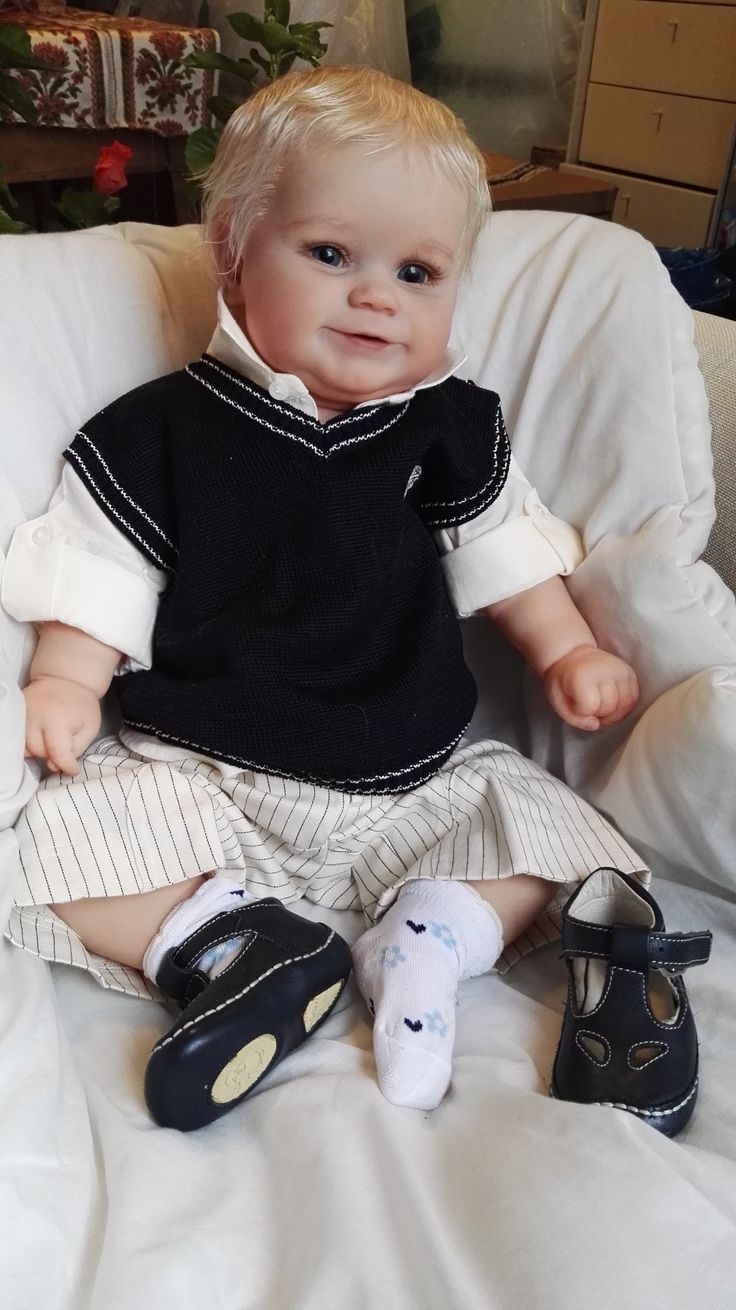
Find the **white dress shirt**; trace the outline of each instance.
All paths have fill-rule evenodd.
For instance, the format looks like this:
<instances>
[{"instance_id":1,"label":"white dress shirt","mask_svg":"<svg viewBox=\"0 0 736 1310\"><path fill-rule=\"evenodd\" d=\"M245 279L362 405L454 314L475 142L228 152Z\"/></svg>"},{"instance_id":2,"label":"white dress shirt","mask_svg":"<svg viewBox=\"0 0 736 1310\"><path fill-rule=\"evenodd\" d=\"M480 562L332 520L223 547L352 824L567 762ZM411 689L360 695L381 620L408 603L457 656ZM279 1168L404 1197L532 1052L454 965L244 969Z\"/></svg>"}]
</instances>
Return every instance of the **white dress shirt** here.
<instances>
[{"instance_id":1,"label":"white dress shirt","mask_svg":"<svg viewBox=\"0 0 736 1310\"><path fill-rule=\"evenodd\" d=\"M33 622L58 621L82 630L124 654L121 671L145 669L151 666L152 638L159 598L167 584L167 574L150 563L106 516L68 463L46 514L17 528L8 555L2 581L2 604L16 619ZM461 618L556 575L568 575L582 559L581 541L574 529L549 513L512 459L507 482L493 505L468 523L434 533L453 606ZM271 396L317 419L316 402L297 376L275 373L257 354L219 295L218 323L207 352L269 392ZM359 406L403 403L421 389L435 386L457 371L465 360L449 349L440 367L411 390Z\"/></svg>"}]
</instances>

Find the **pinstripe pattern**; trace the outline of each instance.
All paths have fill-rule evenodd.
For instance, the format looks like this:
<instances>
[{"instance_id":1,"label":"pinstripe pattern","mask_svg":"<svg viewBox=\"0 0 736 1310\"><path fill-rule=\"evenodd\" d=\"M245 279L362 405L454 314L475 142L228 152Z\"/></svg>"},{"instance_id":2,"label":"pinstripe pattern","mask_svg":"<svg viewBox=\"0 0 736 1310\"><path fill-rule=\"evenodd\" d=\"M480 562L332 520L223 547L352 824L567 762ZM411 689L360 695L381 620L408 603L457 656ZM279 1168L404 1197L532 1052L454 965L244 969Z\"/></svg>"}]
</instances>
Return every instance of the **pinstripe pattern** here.
<instances>
[{"instance_id":1,"label":"pinstripe pattern","mask_svg":"<svg viewBox=\"0 0 736 1310\"><path fill-rule=\"evenodd\" d=\"M219 868L238 877L252 893L292 901L302 897L328 908L362 910L371 923L392 903L407 879L448 878L470 881L533 872L560 884L561 900L573 884L596 868L610 864L629 874L643 871L642 861L599 814L550 775L503 743L483 742L458 750L431 780L410 793L358 796L254 772L218 769L213 763L183 756L172 763L136 755L116 738L108 738L91 748L76 779L47 778L16 825L25 879L9 927L10 940L44 957L90 969L103 985L139 996L152 993L137 974L89 955L75 934L44 907L49 902L146 891ZM501 968L558 933L553 911L503 954Z\"/></svg>"}]
</instances>

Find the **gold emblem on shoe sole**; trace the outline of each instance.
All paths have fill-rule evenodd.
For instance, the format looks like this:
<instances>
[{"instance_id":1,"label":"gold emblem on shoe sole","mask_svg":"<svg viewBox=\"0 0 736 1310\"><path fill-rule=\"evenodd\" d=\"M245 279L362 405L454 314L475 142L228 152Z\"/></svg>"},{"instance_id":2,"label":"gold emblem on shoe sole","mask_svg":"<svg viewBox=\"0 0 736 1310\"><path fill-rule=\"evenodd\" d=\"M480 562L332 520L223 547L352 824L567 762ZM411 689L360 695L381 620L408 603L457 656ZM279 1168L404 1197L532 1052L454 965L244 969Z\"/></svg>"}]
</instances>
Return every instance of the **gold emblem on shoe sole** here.
<instances>
[{"instance_id":1,"label":"gold emblem on shoe sole","mask_svg":"<svg viewBox=\"0 0 736 1310\"><path fill-rule=\"evenodd\" d=\"M303 1020L305 1031L309 1033L330 1008L337 998L343 985L342 980L314 997L308 1004L303 1014Z\"/></svg>"},{"instance_id":2,"label":"gold emblem on shoe sole","mask_svg":"<svg viewBox=\"0 0 736 1310\"><path fill-rule=\"evenodd\" d=\"M271 1034L266 1033L252 1040L242 1047L220 1072L212 1087L211 1098L216 1104L227 1104L240 1096L261 1077L272 1061L277 1047L276 1038Z\"/></svg>"}]
</instances>

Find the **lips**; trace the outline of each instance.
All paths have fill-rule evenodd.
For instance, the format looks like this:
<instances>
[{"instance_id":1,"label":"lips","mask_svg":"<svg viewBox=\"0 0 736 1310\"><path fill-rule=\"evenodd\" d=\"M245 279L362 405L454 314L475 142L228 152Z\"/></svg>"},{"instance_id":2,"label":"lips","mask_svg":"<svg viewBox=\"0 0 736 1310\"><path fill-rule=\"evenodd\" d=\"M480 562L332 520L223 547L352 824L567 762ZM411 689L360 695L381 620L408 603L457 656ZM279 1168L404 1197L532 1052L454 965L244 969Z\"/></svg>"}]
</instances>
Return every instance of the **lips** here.
<instances>
[{"instance_id":1,"label":"lips","mask_svg":"<svg viewBox=\"0 0 736 1310\"><path fill-rule=\"evenodd\" d=\"M389 340L373 334L354 333L336 329L331 330L347 344L357 348L375 351L382 349L395 344Z\"/></svg>"}]
</instances>

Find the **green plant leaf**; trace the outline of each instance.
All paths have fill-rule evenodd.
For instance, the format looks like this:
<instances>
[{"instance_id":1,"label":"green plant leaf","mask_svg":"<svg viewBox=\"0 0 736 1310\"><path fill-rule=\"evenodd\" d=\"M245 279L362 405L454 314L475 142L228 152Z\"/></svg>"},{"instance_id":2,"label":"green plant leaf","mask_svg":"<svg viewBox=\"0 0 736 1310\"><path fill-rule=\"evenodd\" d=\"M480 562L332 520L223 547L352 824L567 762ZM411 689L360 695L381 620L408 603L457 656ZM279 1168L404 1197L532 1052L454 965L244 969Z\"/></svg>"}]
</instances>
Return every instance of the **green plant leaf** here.
<instances>
[{"instance_id":1,"label":"green plant leaf","mask_svg":"<svg viewBox=\"0 0 736 1310\"><path fill-rule=\"evenodd\" d=\"M186 56L182 61L183 67L203 69L215 69L227 72L246 81L252 81L257 72L256 68L249 60L243 59L236 60L218 52L198 52Z\"/></svg>"},{"instance_id":2,"label":"green plant leaf","mask_svg":"<svg viewBox=\"0 0 736 1310\"><path fill-rule=\"evenodd\" d=\"M238 107L240 102L221 96L213 96L208 99L207 106L210 111L219 122L225 124Z\"/></svg>"},{"instance_id":3,"label":"green plant leaf","mask_svg":"<svg viewBox=\"0 0 736 1310\"><path fill-rule=\"evenodd\" d=\"M262 40L265 28L265 24L257 20L247 13L240 12L227 15L227 21L238 35L248 40L263 44Z\"/></svg>"},{"instance_id":4,"label":"green plant leaf","mask_svg":"<svg viewBox=\"0 0 736 1310\"><path fill-rule=\"evenodd\" d=\"M21 235L31 230L28 225L13 218L1 204L0 207L0 235Z\"/></svg>"},{"instance_id":5,"label":"green plant leaf","mask_svg":"<svg viewBox=\"0 0 736 1310\"><path fill-rule=\"evenodd\" d=\"M70 226L77 229L88 228L109 223L120 208L120 199L116 196L103 196L93 191L79 191L68 187L63 190L60 201L54 203L55 209Z\"/></svg>"},{"instance_id":6,"label":"green plant leaf","mask_svg":"<svg viewBox=\"0 0 736 1310\"><path fill-rule=\"evenodd\" d=\"M0 24L0 66L12 67L16 66L10 61L12 56L30 56L31 50L31 42L29 34L20 27L8 24Z\"/></svg>"},{"instance_id":7,"label":"green plant leaf","mask_svg":"<svg viewBox=\"0 0 736 1310\"><path fill-rule=\"evenodd\" d=\"M252 19L254 26L257 30L250 29L241 33L249 39L257 41L269 54L278 55L292 48L292 41L287 27L273 20L266 23L258 23ZM234 20L244 18L248 15L230 15L229 20L237 32Z\"/></svg>"},{"instance_id":8,"label":"green plant leaf","mask_svg":"<svg viewBox=\"0 0 736 1310\"><path fill-rule=\"evenodd\" d=\"M283 25L288 25L290 16L290 4L289 0L265 0L265 16L266 20L272 19Z\"/></svg>"},{"instance_id":9,"label":"green plant leaf","mask_svg":"<svg viewBox=\"0 0 736 1310\"><path fill-rule=\"evenodd\" d=\"M316 38L306 38L297 36L292 39L291 48L300 58L311 61L309 62L319 61L327 50L327 46L323 44Z\"/></svg>"},{"instance_id":10,"label":"green plant leaf","mask_svg":"<svg viewBox=\"0 0 736 1310\"><path fill-rule=\"evenodd\" d=\"M318 40L319 36L319 30L322 28L332 28L334 25L328 22L310 22L308 23L297 23L291 24L289 30L293 35L302 36L308 36L314 33Z\"/></svg>"},{"instance_id":11,"label":"green plant leaf","mask_svg":"<svg viewBox=\"0 0 736 1310\"><path fill-rule=\"evenodd\" d=\"M189 176L196 179L203 174L213 161L221 130L214 128L201 128L196 130L188 137L185 149L185 164Z\"/></svg>"},{"instance_id":12,"label":"green plant leaf","mask_svg":"<svg viewBox=\"0 0 736 1310\"><path fill-rule=\"evenodd\" d=\"M18 207L18 203L14 198L6 181L0 176L0 198L9 209Z\"/></svg>"},{"instance_id":13,"label":"green plant leaf","mask_svg":"<svg viewBox=\"0 0 736 1310\"><path fill-rule=\"evenodd\" d=\"M279 61L278 65L277 76L282 76L291 68L297 57L297 53L292 53L282 57Z\"/></svg>"},{"instance_id":14,"label":"green plant leaf","mask_svg":"<svg viewBox=\"0 0 736 1310\"><path fill-rule=\"evenodd\" d=\"M31 98L25 90L8 74L0 71L0 102L8 105L11 110L17 114L27 122L33 124L37 121L37 110Z\"/></svg>"},{"instance_id":15,"label":"green plant leaf","mask_svg":"<svg viewBox=\"0 0 736 1310\"><path fill-rule=\"evenodd\" d=\"M252 48L249 53L252 60L265 72L267 76L271 77L271 65L258 51Z\"/></svg>"},{"instance_id":16,"label":"green plant leaf","mask_svg":"<svg viewBox=\"0 0 736 1310\"><path fill-rule=\"evenodd\" d=\"M32 53L32 46L29 34L21 28L0 24L0 68L13 69L31 69L46 70L57 66L51 62L36 58Z\"/></svg>"}]
</instances>

